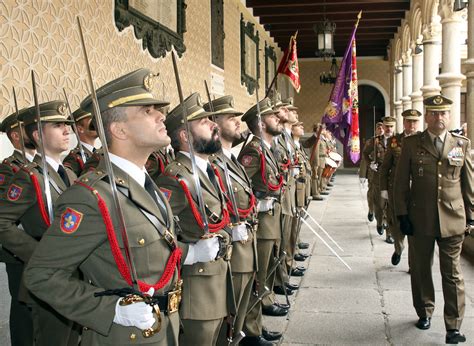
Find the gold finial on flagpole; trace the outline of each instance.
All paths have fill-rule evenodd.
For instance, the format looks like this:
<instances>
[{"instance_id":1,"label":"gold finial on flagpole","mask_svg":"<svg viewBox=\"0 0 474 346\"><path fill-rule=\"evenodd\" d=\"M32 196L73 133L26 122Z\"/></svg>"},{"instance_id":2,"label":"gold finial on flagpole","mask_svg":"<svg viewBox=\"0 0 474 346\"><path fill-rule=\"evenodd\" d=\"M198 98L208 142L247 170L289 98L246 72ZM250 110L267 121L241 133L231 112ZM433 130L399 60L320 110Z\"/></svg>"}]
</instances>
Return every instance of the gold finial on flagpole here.
<instances>
[{"instance_id":1,"label":"gold finial on flagpole","mask_svg":"<svg viewBox=\"0 0 474 346\"><path fill-rule=\"evenodd\" d=\"M355 25L357 28L358 26L359 22L362 16L362 10L361 10L358 15L357 17L357 21Z\"/></svg>"}]
</instances>

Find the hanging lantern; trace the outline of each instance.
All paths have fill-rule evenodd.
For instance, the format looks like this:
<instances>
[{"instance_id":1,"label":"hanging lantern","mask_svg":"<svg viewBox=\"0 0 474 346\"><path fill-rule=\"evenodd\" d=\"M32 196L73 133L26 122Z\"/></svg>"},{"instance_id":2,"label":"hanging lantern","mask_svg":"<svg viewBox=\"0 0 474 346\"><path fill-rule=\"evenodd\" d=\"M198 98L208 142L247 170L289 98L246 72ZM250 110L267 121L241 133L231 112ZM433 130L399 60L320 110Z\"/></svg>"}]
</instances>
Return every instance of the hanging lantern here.
<instances>
[{"instance_id":1,"label":"hanging lantern","mask_svg":"<svg viewBox=\"0 0 474 346\"><path fill-rule=\"evenodd\" d=\"M334 35L336 28L336 23L332 22L325 18L323 22L316 23L313 28L317 36L317 50L315 53L317 57L322 57L324 58L334 56L335 54L333 42Z\"/></svg>"}]
</instances>

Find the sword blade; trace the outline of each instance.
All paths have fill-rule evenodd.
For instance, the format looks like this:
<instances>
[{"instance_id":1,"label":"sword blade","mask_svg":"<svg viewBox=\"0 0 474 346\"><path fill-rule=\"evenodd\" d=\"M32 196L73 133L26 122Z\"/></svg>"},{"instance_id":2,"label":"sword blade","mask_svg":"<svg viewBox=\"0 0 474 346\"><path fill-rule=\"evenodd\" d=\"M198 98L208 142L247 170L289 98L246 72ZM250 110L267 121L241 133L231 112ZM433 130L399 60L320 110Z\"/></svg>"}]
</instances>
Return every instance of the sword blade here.
<instances>
[{"instance_id":1,"label":"sword blade","mask_svg":"<svg viewBox=\"0 0 474 346\"><path fill-rule=\"evenodd\" d=\"M329 234L312 216L303 208L303 210L305 213L323 232L333 243L335 245L343 252L345 251L339 245Z\"/></svg>"},{"instance_id":2,"label":"sword blade","mask_svg":"<svg viewBox=\"0 0 474 346\"><path fill-rule=\"evenodd\" d=\"M69 111L69 116L74 122L72 123L73 131L75 134L78 143L78 147L80 152L81 158L84 164L86 163L86 159L84 151L82 146L77 128L77 125L72 113L72 111L68 100L67 95L65 88L63 88L63 90L64 96L68 111Z\"/></svg>"},{"instance_id":3,"label":"sword blade","mask_svg":"<svg viewBox=\"0 0 474 346\"><path fill-rule=\"evenodd\" d=\"M19 112L15 87L12 87L13 93L15 110L16 114L17 122L19 130L20 137L20 141L22 154L24 161L25 164L28 163L27 157L26 156L24 140L23 132L22 123L19 119Z\"/></svg>"}]
</instances>

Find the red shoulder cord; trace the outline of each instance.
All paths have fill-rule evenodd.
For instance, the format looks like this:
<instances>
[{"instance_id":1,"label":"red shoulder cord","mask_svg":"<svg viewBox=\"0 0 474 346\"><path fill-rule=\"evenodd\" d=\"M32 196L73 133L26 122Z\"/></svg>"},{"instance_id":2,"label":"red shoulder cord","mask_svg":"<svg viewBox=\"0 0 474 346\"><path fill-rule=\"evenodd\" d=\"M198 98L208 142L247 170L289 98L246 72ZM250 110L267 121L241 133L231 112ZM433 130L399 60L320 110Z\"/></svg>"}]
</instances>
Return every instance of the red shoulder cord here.
<instances>
[{"instance_id":1,"label":"red shoulder cord","mask_svg":"<svg viewBox=\"0 0 474 346\"><path fill-rule=\"evenodd\" d=\"M79 155L75 155L75 159L76 161L79 165L81 170L83 170L84 167L84 163L81 156Z\"/></svg>"},{"instance_id":2,"label":"red shoulder cord","mask_svg":"<svg viewBox=\"0 0 474 346\"><path fill-rule=\"evenodd\" d=\"M129 269L125 261L119 246L109 211L105 202L96 190L87 185L77 180L76 183L90 190L97 198L98 206L105 224L107 235L113 256L118 269L123 279L132 287L132 281ZM179 281L180 277L180 267L182 252L180 248L176 246L172 251L169 257L161 278L153 285L148 284L145 282L138 280L139 288L141 292L147 292L152 286L156 291L163 288L170 281L174 274L175 269L176 267Z\"/></svg>"},{"instance_id":3,"label":"red shoulder cord","mask_svg":"<svg viewBox=\"0 0 474 346\"><path fill-rule=\"evenodd\" d=\"M256 199L253 193L250 193L250 197L249 206L247 209L241 209L237 207L238 215L240 219L245 219L253 212L254 208L256 205ZM213 164L212 167L218 179L218 182L220 187L224 193L228 192L223 183L222 177L217 169ZM227 207L229 211L232 215L236 215L229 197L227 194L225 194Z\"/></svg>"},{"instance_id":4,"label":"red shoulder cord","mask_svg":"<svg viewBox=\"0 0 474 346\"><path fill-rule=\"evenodd\" d=\"M185 194L187 200L191 208L192 213L201 230L204 226L201 214L196 205L193 199L190 191L185 182L177 177L172 175L168 175L177 180L181 186ZM223 229L230 222L229 217L229 213L227 209L223 207L221 221L216 223L211 223L208 219L208 224L209 232L214 233Z\"/></svg>"},{"instance_id":5,"label":"red shoulder cord","mask_svg":"<svg viewBox=\"0 0 474 346\"><path fill-rule=\"evenodd\" d=\"M288 158L285 163L282 163L282 169L285 170L289 169L291 162L290 158L289 160Z\"/></svg>"},{"instance_id":6,"label":"red shoulder cord","mask_svg":"<svg viewBox=\"0 0 474 346\"><path fill-rule=\"evenodd\" d=\"M283 176L279 175L278 179L279 179L278 185L274 185L269 182L267 182L267 180L265 176L265 168L266 170L265 158L263 152L259 150L260 159L260 163L261 175L263 183L267 186L270 191L275 191L280 190L283 185Z\"/></svg>"},{"instance_id":7,"label":"red shoulder cord","mask_svg":"<svg viewBox=\"0 0 474 346\"><path fill-rule=\"evenodd\" d=\"M165 170L165 166L162 159L161 158L158 154L155 154L159 164L160 169L160 173L163 173Z\"/></svg>"},{"instance_id":8,"label":"red shoulder cord","mask_svg":"<svg viewBox=\"0 0 474 346\"><path fill-rule=\"evenodd\" d=\"M32 183L37 197L38 207L40 211L41 216L46 226L49 227L51 224L48 213L47 213L45 205L43 198L43 196L39 182L35 174L23 168L22 168L30 177Z\"/></svg>"}]
</instances>

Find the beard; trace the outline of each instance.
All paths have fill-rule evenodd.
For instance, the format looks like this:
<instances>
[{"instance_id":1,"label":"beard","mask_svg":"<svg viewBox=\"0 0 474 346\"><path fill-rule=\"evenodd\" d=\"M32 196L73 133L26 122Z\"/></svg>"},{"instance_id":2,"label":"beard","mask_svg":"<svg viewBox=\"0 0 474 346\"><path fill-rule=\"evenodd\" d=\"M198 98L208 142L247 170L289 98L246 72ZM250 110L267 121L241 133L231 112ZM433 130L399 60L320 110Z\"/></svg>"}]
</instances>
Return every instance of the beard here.
<instances>
[{"instance_id":1,"label":"beard","mask_svg":"<svg viewBox=\"0 0 474 346\"><path fill-rule=\"evenodd\" d=\"M33 150L36 149L36 148L32 141L26 136L24 136L24 147L27 149Z\"/></svg>"},{"instance_id":2,"label":"beard","mask_svg":"<svg viewBox=\"0 0 474 346\"><path fill-rule=\"evenodd\" d=\"M211 138L212 139L194 138L193 139L193 147L194 149L197 153L209 155L218 152L221 148L221 143L219 139L220 138L214 139L219 132L218 128L215 128L212 133Z\"/></svg>"},{"instance_id":3,"label":"beard","mask_svg":"<svg viewBox=\"0 0 474 346\"><path fill-rule=\"evenodd\" d=\"M273 136L276 136L281 134L283 130L283 127L278 125L274 126L269 126L267 125L266 129L267 133Z\"/></svg>"}]
</instances>

